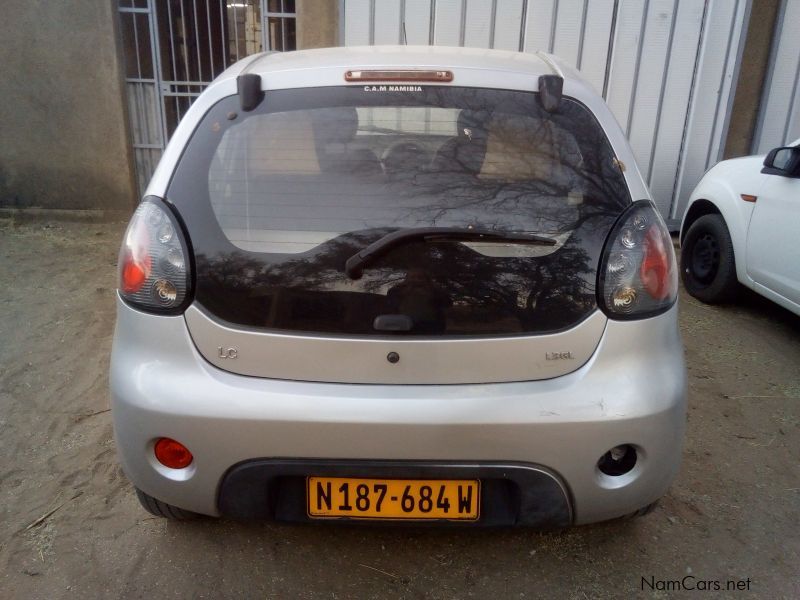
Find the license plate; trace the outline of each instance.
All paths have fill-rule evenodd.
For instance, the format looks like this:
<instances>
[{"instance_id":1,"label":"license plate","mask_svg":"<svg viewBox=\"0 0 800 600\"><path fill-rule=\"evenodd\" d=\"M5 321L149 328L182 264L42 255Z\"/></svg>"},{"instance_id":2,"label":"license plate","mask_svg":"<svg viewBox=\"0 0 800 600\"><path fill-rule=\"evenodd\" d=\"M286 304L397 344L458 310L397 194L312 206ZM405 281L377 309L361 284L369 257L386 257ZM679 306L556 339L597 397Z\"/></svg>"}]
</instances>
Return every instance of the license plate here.
<instances>
[{"instance_id":1,"label":"license plate","mask_svg":"<svg viewBox=\"0 0 800 600\"><path fill-rule=\"evenodd\" d=\"M318 518L410 519L421 520L427 519L474 520L479 519L480 485L479 480L428 480L307 477L307 508L309 517Z\"/></svg>"}]
</instances>

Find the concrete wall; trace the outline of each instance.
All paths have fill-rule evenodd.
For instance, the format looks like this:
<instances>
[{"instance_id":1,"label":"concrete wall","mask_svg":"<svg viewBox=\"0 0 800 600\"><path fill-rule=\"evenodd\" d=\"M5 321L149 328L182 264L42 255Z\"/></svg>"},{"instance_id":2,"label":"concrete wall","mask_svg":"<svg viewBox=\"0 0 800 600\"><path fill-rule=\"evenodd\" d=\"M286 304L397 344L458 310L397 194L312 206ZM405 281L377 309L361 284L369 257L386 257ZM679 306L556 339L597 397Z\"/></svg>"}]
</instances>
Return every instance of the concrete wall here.
<instances>
[{"instance_id":1,"label":"concrete wall","mask_svg":"<svg viewBox=\"0 0 800 600\"><path fill-rule=\"evenodd\" d=\"M135 201L131 158L126 129L126 117L117 41L116 3L111 0L4 0L0 30L0 207L28 207L130 210Z\"/></svg>"},{"instance_id":2,"label":"concrete wall","mask_svg":"<svg viewBox=\"0 0 800 600\"><path fill-rule=\"evenodd\" d=\"M780 0L752 0L750 21L735 94L724 153L724 159L751 154L751 147L770 57L770 52Z\"/></svg>"},{"instance_id":3,"label":"concrete wall","mask_svg":"<svg viewBox=\"0 0 800 600\"><path fill-rule=\"evenodd\" d=\"M315 48L332 47L344 42L339 40L339 0L296 0L297 25L297 50Z\"/></svg>"}]
</instances>

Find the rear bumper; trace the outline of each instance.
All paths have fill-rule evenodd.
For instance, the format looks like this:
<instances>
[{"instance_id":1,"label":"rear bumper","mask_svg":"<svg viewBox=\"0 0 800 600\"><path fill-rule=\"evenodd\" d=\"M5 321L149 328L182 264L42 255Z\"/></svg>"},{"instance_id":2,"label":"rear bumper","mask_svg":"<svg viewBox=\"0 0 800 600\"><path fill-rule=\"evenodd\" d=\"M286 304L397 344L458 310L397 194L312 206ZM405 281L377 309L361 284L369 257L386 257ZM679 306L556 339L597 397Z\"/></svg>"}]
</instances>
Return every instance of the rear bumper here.
<instances>
[{"instance_id":1,"label":"rear bumper","mask_svg":"<svg viewBox=\"0 0 800 600\"><path fill-rule=\"evenodd\" d=\"M665 493L679 466L685 418L685 370L677 323L677 308L655 318L634 322L609 322L597 351L583 367L563 377L533 382L457 385L373 385L331 384L262 379L231 374L210 365L197 353L182 317L165 317L142 314L120 302L111 365L111 387L115 435L122 465L132 482L147 494L184 509L219 516L223 477L236 465L259 459L310 459L345 464L349 461L392 461L410 464L429 461L476 468L520 464L551 474L564 489L572 523L579 524L622 516L652 502ZM178 471L161 466L152 455L153 442L161 436L176 438L187 446L196 458L188 468ZM595 465L602 454L621 443L635 446L639 458L632 472L614 478L601 473Z\"/></svg>"},{"instance_id":2,"label":"rear bumper","mask_svg":"<svg viewBox=\"0 0 800 600\"><path fill-rule=\"evenodd\" d=\"M220 486L218 506L222 515L242 519L256 519L263 518L297 522L308 521L306 490L306 475L311 474L318 476L364 478L457 480L473 479L481 481L480 518L476 521L433 520L427 521L414 521L414 525L431 524L473 527L478 526L526 525L547 528L564 528L572 523L571 506L566 488L555 475L539 467L520 464L465 464L449 462L417 461L344 461L292 459L263 459L244 462L231 468L224 477Z\"/></svg>"}]
</instances>

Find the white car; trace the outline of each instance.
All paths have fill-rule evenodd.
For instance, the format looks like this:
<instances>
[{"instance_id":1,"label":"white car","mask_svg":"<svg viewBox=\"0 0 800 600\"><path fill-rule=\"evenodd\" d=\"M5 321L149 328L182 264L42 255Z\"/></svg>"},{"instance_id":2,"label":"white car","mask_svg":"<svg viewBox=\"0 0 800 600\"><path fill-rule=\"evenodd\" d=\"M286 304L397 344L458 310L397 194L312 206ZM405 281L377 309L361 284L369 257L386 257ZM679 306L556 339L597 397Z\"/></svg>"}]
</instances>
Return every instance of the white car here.
<instances>
[{"instance_id":1,"label":"white car","mask_svg":"<svg viewBox=\"0 0 800 600\"><path fill-rule=\"evenodd\" d=\"M681 276L687 291L693 296L707 303L726 302L734 297L740 283L795 313L800 315L800 245L796 242L800 231L800 138L788 146L774 149L765 156L752 156L722 161L706 173L693 192L683 218L680 232L681 246Z\"/></svg>"}]
</instances>

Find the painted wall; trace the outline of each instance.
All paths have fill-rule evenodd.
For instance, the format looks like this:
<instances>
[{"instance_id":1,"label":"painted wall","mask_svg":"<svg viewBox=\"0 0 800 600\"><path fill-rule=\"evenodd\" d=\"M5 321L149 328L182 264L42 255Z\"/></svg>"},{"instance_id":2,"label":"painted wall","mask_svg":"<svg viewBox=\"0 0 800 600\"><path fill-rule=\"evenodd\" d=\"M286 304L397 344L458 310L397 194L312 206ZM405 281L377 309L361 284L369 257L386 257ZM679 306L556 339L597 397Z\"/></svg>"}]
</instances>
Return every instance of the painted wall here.
<instances>
[{"instance_id":1,"label":"painted wall","mask_svg":"<svg viewBox=\"0 0 800 600\"><path fill-rule=\"evenodd\" d=\"M762 95L770 67L770 51L781 0L753 0L745 47L742 58L723 158L729 158L751 154L754 136Z\"/></svg>"},{"instance_id":2,"label":"painted wall","mask_svg":"<svg viewBox=\"0 0 800 600\"><path fill-rule=\"evenodd\" d=\"M27 207L128 210L134 206L135 198L116 36L116 13L112 0L82 0L78 3L55 0L4 0L0 31L0 186L0 207Z\"/></svg>"},{"instance_id":3,"label":"painted wall","mask_svg":"<svg viewBox=\"0 0 800 600\"><path fill-rule=\"evenodd\" d=\"M316 48L331 47L339 45L339 7L338 2L331 0L327 1L311 0L296 0L297 26L297 50Z\"/></svg>"},{"instance_id":4,"label":"painted wall","mask_svg":"<svg viewBox=\"0 0 800 600\"><path fill-rule=\"evenodd\" d=\"M790 143L800 138L800 36L798 36L798 24L800 24L800 0L782 0L772 47L769 71L766 78L760 112L753 143L753 151L757 153L766 153L772 148Z\"/></svg>"}]
</instances>

